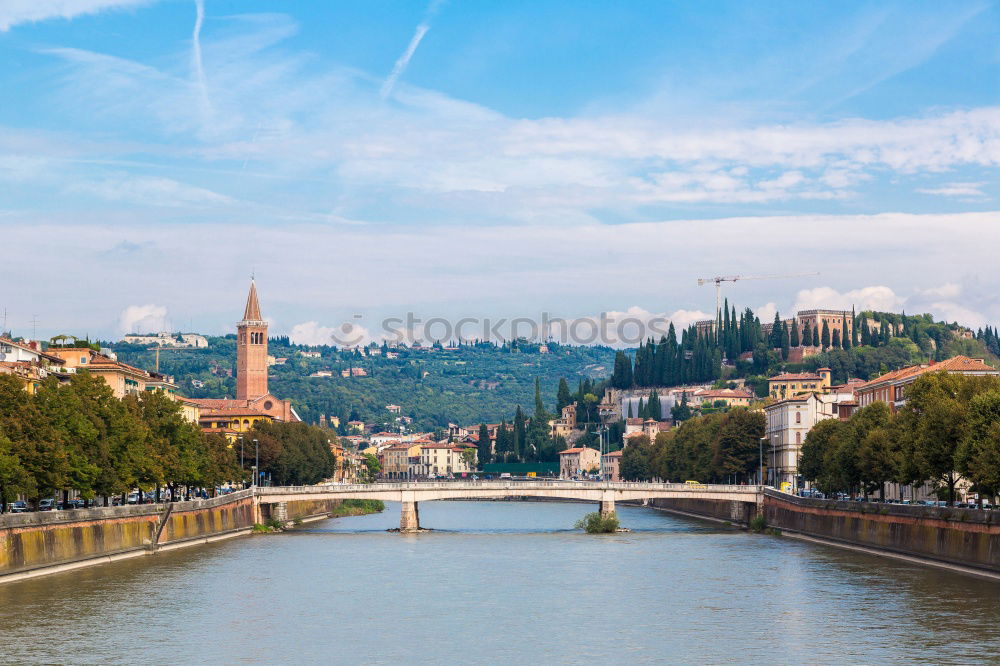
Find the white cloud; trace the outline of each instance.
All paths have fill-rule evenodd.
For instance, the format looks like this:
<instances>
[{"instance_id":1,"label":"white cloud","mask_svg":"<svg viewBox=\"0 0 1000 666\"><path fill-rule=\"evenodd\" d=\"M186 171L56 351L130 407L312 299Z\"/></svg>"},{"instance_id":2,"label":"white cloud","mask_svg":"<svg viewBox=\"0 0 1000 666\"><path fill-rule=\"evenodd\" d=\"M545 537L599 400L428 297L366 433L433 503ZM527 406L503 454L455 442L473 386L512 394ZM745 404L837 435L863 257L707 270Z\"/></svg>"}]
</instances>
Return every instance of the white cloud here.
<instances>
[{"instance_id":1,"label":"white cloud","mask_svg":"<svg viewBox=\"0 0 1000 666\"><path fill-rule=\"evenodd\" d=\"M830 287L821 287L799 291L792 309L796 312L803 310L826 308L848 310L854 307L859 311L870 309L884 311L898 311L905 304L905 299L900 297L890 288L886 286L870 286L841 293Z\"/></svg>"},{"instance_id":2,"label":"white cloud","mask_svg":"<svg viewBox=\"0 0 1000 666\"><path fill-rule=\"evenodd\" d=\"M167 326L167 307L151 304L145 305L130 305L123 310L119 317L119 329L122 334L137 333L151 333L166 330Z\"/></svg>"},{"instance_id":3,"label":"white cloud","mask_svg":"<svg viewBox=\"0 0 1000 666\"><path fill-rule=\"evenodd\" d=\"M775 302L769 302L754 309L754 313L762 323L768 323L773 322L776 313L778 313L778 308ZM786 318L791 315L786 313Z\"/></svg>"},{"instance_id":4,"label":"white cloud","mask_svg":"<svg viewBox=\"0 0 1000 666\"><path fill-rule=\"evenodd\" d=\"M54 18L69 19L79 16L108 10L130 8L150 4L157 0L4 0L0 5L0 32L6 31L19 24L43 21Z\"/></svg>"},{"instance_id":5,"label":"white cloud","mask_svg":"<svg viewBox=\"0 0 1000 666\"><path fill-rule=\"evenodd\" d=\"M127 202L147 205L172 207L185 206L202 207L208 205L222 205L234 202L231 198L203 188L184 184L168 178L156 177L138 177L122 176L98 181L83 181L71 185L70 189L77 192L93 195L114 202Z\"/></svg>"},{"instance_id":6,"label":"white cloud","mask_svg":"<svg viewBox=\"0 0 1000 666\"><path fill-rule=\"evenodd\" d=\"M335 345L341 347L349 347L366 344L372 340L370 332L366 328L350 321L334 327L321 326L317 321L309 321L297 324L293 327L289 335L290 341L295 344L318 346L319 345Z\"/></svg>"},{"instance_id":7,"label":"white cloud","mask_svg":"<svg viewBox=\"0 0 1000 666\"><path fill-rule=\"evenodd\" d=\"M986 182L952 182L936 188L920 188L916 191L923 193L951 197L962 197L985 198L988 196L980 189L985 186Z\"/></svg>"}]
</instances>

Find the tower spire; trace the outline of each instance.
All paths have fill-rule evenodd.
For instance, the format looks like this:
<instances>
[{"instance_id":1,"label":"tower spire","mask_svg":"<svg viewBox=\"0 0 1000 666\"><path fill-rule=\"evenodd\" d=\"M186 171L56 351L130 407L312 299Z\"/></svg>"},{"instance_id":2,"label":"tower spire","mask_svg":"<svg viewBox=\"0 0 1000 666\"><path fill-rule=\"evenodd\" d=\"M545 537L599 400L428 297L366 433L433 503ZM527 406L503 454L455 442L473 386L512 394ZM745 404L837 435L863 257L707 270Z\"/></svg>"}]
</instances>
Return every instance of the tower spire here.
<instances>
[{"instance_id":1,"label":"tower spire","mask_svg":"<svg viewBox=\"0 0 1000 666\"><path fill-rule=\"evenodd\" d=\"M254 279L252 277L250 288L248 295L243 318L244 321L260 321L262 320L258 298Z\"/></svg>"}]
</instances>

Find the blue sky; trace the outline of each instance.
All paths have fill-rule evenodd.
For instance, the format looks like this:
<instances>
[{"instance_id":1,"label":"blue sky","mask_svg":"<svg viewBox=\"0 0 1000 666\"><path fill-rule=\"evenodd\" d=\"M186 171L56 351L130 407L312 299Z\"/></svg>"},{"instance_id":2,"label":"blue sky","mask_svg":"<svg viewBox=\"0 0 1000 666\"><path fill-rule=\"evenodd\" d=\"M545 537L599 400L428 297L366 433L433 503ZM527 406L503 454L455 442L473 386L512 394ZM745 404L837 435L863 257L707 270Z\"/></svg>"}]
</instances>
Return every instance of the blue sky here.
<instances>
[{"instance_id":1,"label":"blue sky","mask_svg":"<svg viewBox=\"0 0 1000 666\"><path fill-rule=\"evenodd\" d=\"M163 324L215 333L230 328L253 270L275 332L293 332L302 340L321 341L329 328L358 314L373 332L380 317L413 310L427 316L591 316L602 311L667 313L683 324L711 310L714 295L694 279L717 274L822 273L816 278L741 283L729 289L733 299L767 317L799 307L850 305L926 311L974 326L1000 322L1000 300L995 295L1000 153L1000 9L996 2L804 2L586 3L565 1L283 2L245 0L5 0L0 6L0 233L6 250L0 280L18 286L0 299L14 332L27 335L36 314L40 336L66 332L107 336Z\"/></svg>"}]
</instances>

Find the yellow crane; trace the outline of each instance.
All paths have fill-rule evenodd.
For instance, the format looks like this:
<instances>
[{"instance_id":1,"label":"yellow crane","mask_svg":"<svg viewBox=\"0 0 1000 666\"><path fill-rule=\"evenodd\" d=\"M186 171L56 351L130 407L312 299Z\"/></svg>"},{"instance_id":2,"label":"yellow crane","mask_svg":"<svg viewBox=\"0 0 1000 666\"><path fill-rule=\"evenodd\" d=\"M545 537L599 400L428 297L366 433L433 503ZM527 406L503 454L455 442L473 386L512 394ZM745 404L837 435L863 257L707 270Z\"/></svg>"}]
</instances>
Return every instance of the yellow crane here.
<instances>
[{"instance_id":1,"label":"yellow crane","mask_svg":"<svg viewBox=\"0 0 1000 666\"><path fill-rule=\"evenodd\" d=\"M714 283L716 288L716 311L717 319L721 314L721 284L724 282L734 282L746 280L780 279L791 278L817 276L821 274L818 271L811 273L788 274L774 275L748 276L735 275L731 276L717 276L709 278L699 278L697 281L699 286L707 284Z\"/></svg>"}]
</instances>

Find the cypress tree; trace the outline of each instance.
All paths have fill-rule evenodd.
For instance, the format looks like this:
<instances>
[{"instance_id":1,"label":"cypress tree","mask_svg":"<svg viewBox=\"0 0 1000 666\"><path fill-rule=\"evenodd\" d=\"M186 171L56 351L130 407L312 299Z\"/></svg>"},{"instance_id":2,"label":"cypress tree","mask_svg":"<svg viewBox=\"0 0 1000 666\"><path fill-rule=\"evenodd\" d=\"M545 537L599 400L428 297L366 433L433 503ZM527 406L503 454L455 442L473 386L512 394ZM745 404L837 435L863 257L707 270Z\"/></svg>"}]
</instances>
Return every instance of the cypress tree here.
<instances>
[{"instance_id":1,"label":"cypress tree","mask_svg":"<svg viewBox=\"0 0 1000 666\"><path fill-rule=\"evenodd\" d=\"M822 327L821 342L823 351L826 351L830 347L831 341L831 337L829 328L828 323L824 320Z\"/></svg>"},{"instance_id":2,"label":"cypress tree","mask_svg":"<svg viewBox=\"0 0 1000 666\"><path fill-rule=\"evenodd\" d=\"M852 326L851 341L852 347L857 347L859 342L858 333L858 326L857 317L854 306L852 304L852 319L851 317Z\"/></svg>"},{"instance_id":3,"label":"cypress tree","mask_svg":"<svg viewBox=\"0 0 1000 666\"><path fill-rule=\"evenodd\" d=\"M781 351L783 360L787 360L789 355L790 345L790 339L789 330L787 324L783 322L781 325Z\"/></svg>"},{"instance_id":4,"label":"cypress tree","mask_svg":"<svg viewBox=\"0 0 1000 666\"><path fill-rule=\"evenodd\" d=\"M572 398L565 378L561 378L559 382L557 394L556 409L557 415L561 414L562 409L572 403Z\"/></svg>"},{"instance_id":5,"label":"cypress tree","mask_svg":"<svg viewBox=\"0 0 1000 666\"><path fill-rule=\"evenodd\" d=\"M630 418L634 418L634 416L631 399L628 399L627 414L627 418L632 419Z\"/></svg>"},{"instance_id":6,"label":"cypress tree","mask_svg":"<svg viewBox=\"0 0 1000 666\"><path fill-rule=\"evenodd\" d=\"M770 347L773 349L777 349L782 347L782 324L779 313L776 312L770 336Z\"/></svg>"},{"instance_id":7,"label":"cypress tree","mask_svg":"<svg viewBox=\"0 0 1000 666\"><path fill-rule=\"evenodd\" d=\"M526 427L524 414L520 406L518 406L515 414L513 435L511 441L511 451L514 458L523 460L525 456Z\"/></svg>"},{"instance_id":8,"label":"cypress tree","mask_svg":"<svg viewBox=\"0 0 1000 666\"><path fill-rule=\"evenodd\" d=\"M790 333L790 342L789 340L790 347L800 347L800 336L798 326L797 319L793 319L792 325Z\"/></svg>"},{"instance_id":9,"label":"cypress tree","mask_svg":"<svg viewBox=\"0 0 1000 666\"><path fill-rule=\"evenodd\" d=\"M816 347L820 346L820 332L819 327L814 327L812 330L812 347Z\"/></svg>"},{"instance_id":10,"label":"cypress tree","mask_svg":"<svg viewBox=\"0 0 1000 666\"><path fill-rule=\"evenodd\" d=\"M832 342L831 344L832 348L839 348L841 345L840 329L834 329L832 335Z\"/></svg>"},{"instance_id":11,"label":"cypress tree","mask_svg":"<svg viewBox=\"0 0 1000 666\"><path fill-rule=\"evenodd\" d=\"M492 456L491 442L489 436L488 430L485 424L481 423L479 427L477 452L479 465L481 470L481 465L491 462Z\"/></svg>"},{"instance_id":12,"label":"cypress tree","mask_svg":"<svg viewBox=\"0 0 1000 666\"><path fill-rule=\"evenodd\" d=\"M651 391L649 399L647 403L647 408L648 418L649 418L659 421L662 419L662 411L657 391Z\"/></svg>"},{"instance_id":13,"label":"cypress tree","mask_svg":"<svg viewBox=\"0 0 1000 666\"><path fill-rule=\"evenodd\" d=\"M812 346L812 332L808 320L804 322L804 327L802 333L802 344L805 346Z\"/></svg>"},{"instance_id":14,"label":"cypress tree","mask_svg":"<svg viewBox=\"0 0 1000 666\"><path fill-rule=\"evenodd\" d=\"M848 332L848 321L847 316L845 311L843 318L842 325L842 333L841 338L842 346L845 350L852 348L852 342L851 337Z\"/></svg>"}]
</instances>

